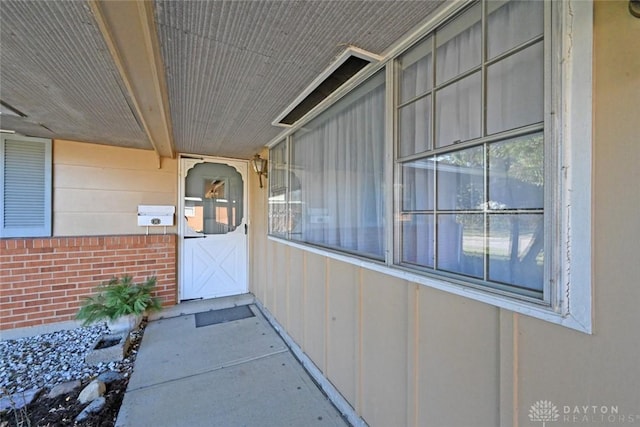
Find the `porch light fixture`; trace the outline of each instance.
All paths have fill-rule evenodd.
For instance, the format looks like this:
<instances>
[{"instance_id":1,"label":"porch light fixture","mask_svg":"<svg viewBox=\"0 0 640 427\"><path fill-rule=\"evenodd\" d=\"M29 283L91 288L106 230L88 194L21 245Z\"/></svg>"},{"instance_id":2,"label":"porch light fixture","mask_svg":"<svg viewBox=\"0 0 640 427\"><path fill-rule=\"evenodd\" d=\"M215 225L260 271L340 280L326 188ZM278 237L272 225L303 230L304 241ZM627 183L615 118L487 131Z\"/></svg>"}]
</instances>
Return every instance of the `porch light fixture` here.
<instances>
[{"instance_id":1,"label":"porch light fixture","mask_svg":"<svg viewBox=\"0 0 640 427\"><path fill-rule=\"evenodd\" d=\"M259 180L260 188L263 188L262 177L263 176L267 179L267 160L260 157L257 153L251 161L254 171L259 175Z\"/></svg>"},{"instance_id":2,"label":"porch light fixture","mask_svg":"<svg viewBox=\"0 0 640 427\"><path fill-rule=\"evenodd\" d=\"M630 0L629 3L629 11L631 15L637 18L640 18L640 0Z\"/></svg>"}]
</instances>

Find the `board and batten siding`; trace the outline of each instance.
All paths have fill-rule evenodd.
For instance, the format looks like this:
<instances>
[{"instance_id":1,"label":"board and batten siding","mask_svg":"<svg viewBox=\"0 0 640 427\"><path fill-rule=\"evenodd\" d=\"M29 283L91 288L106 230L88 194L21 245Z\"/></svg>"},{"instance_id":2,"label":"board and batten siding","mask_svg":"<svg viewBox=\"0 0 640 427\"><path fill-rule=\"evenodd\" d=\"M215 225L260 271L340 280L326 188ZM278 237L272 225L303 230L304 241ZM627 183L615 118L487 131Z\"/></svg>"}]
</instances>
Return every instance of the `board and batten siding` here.
<instances>
[{"instance_id":1,"label":"board and batten siding","mask_svg":"<svg viewBox=\"0 0 640 427\"><path fill-rule=\"evenodd\" d=\"M60 140L55 140L53 148L53 236L80 236L101 235L146 234L146 228L137 226L137 205L177 205L177 160L163 158L159 169L157 157L153 151L117 147ZM164 233L164 227L150 227L149 233ZM176 227L167 227L167 233L176 233Z\"/></svg>"},{"instance_id":2,"label":"board and batten siding","mask_svg":"<svg viewBox=\"0 0 640 427\"><path fill-rule=\"evenodd\" d=\"M533 405L542 400L550 401L558 410L559 419L546 425L640 425L640 285L640 240L640 194L635 183L640 181L640 147L636 120L640 109L640 56L636 42L640 37L640 20L629 15L627 1L594 2L594 79L593 252L594 326L592 335L406 281L272 240L266 236L266 191L252 186L253 237L251 251L251 291L370 426L517 427L542 425L528 416ZM574 414L576 406L581 411L588 406L586 414ZM602 420L601 411L609 411Z\"/></svg>"}]
</instances>

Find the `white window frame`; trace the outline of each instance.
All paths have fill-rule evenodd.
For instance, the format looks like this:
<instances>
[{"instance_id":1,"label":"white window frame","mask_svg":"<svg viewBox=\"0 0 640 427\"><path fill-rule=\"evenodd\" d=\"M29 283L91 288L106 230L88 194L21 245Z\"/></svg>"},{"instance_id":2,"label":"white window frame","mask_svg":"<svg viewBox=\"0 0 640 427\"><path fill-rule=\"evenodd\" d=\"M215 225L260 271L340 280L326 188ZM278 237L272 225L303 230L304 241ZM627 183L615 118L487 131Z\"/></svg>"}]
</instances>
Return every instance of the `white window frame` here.
<instances>
[{"instance_id":1,"label":"white window frame","mask_svg":"<svg viewBox=\"0 0 640 427\"><path fill-rule=\"evenodd\" d=\"M43 138L28 137L14 134L2 134L0 137L0 162L2 166L0 176L0 238L17 238L48 237L52 237L52 140ZM43 213L43 223L39 225L28 225L8 227L5 226L5 194L7 183L5 179L6 145L7 140L12 141L36 143L43 144L44 148L43 170L44 178L43 201L42 199Z\"/></svg>"},{"instance_id":2,"label":"white window frame","mask_svg":"<svg viewBox=\"0 0 640 427\"><path fill-rule=\"evenodd\" d=\"M548 231L555 241L545 247L551 247L551 253L545 253L545 267L550 270L551 284L548 303L538 303L423 274L393 265L394 229L390 222L394 214L392 189L395 185L393 167L394 127L394 62L397 57L447 19L468 5L469 1L445 5L412 34L389 50L378 65L372 65L370 69L320 104L296 125L274 138L268 146L277 144L382 67L387 68L387 139L386 170L389 195L385 195L388 204L387 215L387 261L381 263L326 249L273 236L269 238L294 247L430 287L466 297L498 307L568 327L586 333L593 333L592 272L592 111L593 1L567 0L551 2L551 23L551 38L545 37L545 49L552 49L553 57L550 65L545 65L545 88L555 88L545 111L545 137L554 139L557 152L545 157L545 166L553 176L545 185L552 185L545 197L545 214L556 218L548 225ZM550 199L556 202L549 206Z\"/></svg>"}]
</instances>

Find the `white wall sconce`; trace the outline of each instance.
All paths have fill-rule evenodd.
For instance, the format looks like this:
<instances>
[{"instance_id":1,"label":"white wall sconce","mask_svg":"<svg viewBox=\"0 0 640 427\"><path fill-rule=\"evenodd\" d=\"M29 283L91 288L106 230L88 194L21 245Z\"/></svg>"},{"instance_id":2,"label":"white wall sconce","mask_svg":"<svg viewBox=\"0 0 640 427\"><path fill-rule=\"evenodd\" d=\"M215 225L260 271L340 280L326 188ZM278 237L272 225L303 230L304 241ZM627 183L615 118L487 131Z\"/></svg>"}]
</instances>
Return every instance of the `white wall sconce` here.
<instances>
[{"instance_id":1,"label":"white wall sconce","mask_svg":"<svg viewBox=\"0 0 640 427\"><path fill-rule=\"evenodd\" d=\"M268 161L262 158L257 153L251 161L254 171L259 175L259 180L260 188L263 188L262 177L267 178L267 165Z\"/></svg>"}]
</instances>

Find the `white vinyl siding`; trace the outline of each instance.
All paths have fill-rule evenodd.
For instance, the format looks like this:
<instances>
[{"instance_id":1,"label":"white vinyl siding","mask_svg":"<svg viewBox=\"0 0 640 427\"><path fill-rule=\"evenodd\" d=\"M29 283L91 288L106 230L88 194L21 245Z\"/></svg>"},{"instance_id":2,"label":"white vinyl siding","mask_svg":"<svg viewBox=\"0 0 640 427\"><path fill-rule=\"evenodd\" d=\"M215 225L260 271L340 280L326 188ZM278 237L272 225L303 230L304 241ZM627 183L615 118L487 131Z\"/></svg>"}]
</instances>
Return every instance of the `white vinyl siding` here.
<instances>
[{"instance_id":1,"label":"white vinyl siding","mask_svg":"<svg viewBox=\"0 0 640 427\"><path fill-rule=\"evenodd\" d=\"M0 158L2 162L2 174L0 178L1 210L2 214L0 228L0 237L51 237L51 226L52 208L51 204L52 146L51 140L39 138L33 138L13 135L9 136L2 135L0 145Z\"/></svg>"}]
</instances>

